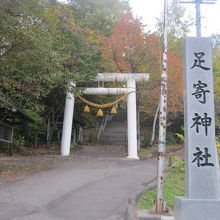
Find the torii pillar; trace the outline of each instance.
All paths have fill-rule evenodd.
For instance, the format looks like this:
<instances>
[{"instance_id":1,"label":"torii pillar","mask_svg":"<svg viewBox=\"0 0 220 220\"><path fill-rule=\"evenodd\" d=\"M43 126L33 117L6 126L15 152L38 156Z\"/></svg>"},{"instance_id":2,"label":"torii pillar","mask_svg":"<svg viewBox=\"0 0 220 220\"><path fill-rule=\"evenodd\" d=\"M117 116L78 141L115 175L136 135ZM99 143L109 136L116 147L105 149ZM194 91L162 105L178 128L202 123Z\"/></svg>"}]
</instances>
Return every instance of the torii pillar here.
<instances>
[{"instance_id":1,"label":"torii pillar","mask_svg":"<svg viewBox=\"0 0 220 220\"><path fill-rule=\"evenodd\" d=\"M147 82L149 78L149 74L143 73L99 73L94 81L115 82L127 82L127 88L88 88L83 91L84 94L88 94L93 95L97 94L108 95L119 95L129 93L127 99L127 117L128 129L127 133L128 137L128 154L127 159L139 159L137 153L137 118L136 95L136 82ZM67 92L66 99L64 115L63 128L61 144L61 155L66 156L70 155L70 147L72 127L73 114L74 104L74 96L69 92Z\"/></svg>"},{"instance_id":2,"label":"torii pillar","mask_svg":"<svg viewBox=\"0 0 220 220\"><path fill-rule=\"evenodd\" d=\"M61 155L64 156L68 156L70 153L71 138L72 132L72 124L73 120L74 106L75 98L74 94L69 91L67 91L65 103L64 115L63 124L62 134L61 145ZM69 88L70 90L72 86L76 86L75 85L74 83L69 83Z\"/></svg>"},{"instance_id":3,"label":"torii pillar","mask_svg":"<svg viewBox=\"0 0 220 220\"><path fill-rule=\"evenodd\" d=\"M139 159L138 155L137 154L137 115L136 96L136 83L134 79L133 78L129 78L129 79L127 82L127 88L130 88L134 90L134 92L129 93L127 99L127 120L128 128L127 126L128 148L128 154L127 158L130 159Z\"/></svg>"}]
</instances>

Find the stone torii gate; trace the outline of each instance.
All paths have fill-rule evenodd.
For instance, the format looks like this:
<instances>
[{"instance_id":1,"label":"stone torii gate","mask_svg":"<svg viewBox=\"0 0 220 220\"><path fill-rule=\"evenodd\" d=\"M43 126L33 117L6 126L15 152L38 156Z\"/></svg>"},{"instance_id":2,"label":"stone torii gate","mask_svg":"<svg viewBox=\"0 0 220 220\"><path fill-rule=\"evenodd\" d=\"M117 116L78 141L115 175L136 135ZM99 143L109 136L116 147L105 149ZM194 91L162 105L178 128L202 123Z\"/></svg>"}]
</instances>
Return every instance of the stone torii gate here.
<instances>
[{"instance_id":1,"label":"stone torii gate","mask_svg":"<svg viewBox=\"0 0 220 220\"><path fill-rule=\"evenodd\" d=\"M89 95L117 95L128 94L127 99L127 119L128 129L127 133L128 139L128 154L127 159L139 159L137 153L137 123L136 100L136 82L147 82L149 79L149 74L145 73L99 73L95 79L95 81L114 82L127 82L127 88L87 88L81 93ZM61 156L68 156L70 153L70 146L71 140L72 126L74 107L75 98L74 94L68 91L66 97L63 125L61 145ZM77 86L73 83L71 83L70 86Z\"/></svg>"}]
</instances>

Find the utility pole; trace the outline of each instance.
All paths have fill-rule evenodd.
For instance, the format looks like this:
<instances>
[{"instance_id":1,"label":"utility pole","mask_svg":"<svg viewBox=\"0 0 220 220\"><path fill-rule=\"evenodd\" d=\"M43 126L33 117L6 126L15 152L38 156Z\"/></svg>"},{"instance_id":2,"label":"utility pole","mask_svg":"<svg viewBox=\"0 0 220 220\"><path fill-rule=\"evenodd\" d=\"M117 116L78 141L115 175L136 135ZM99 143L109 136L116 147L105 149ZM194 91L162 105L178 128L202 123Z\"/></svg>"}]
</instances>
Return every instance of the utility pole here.
<instances>
[{"instance_id":1,"label":"utility pole","mask_svg":"<svg viewBox=\"0 0 220 220\"><path fill-rule=\"evenodd\" d=\"M179 3L184 3L195 4L196 10L196 37L201 37L201 18L200 5L203 4L214 4L218 1L216 0L182 0L184 1L179 1Z\"/></svg>"},{"instance_id":2,"label":"utility pole","mask_svg":"<svg viewBox=\"0 0 220 220\"><path fill-rule=\"evenodd\" d=\"M196 0L196 35L197 37L201 37L201 20L200 5L200 0Z\"/></svg>"},{"instance_id":3,"label":"utility pole","mask_svg":"<svg viewBox=\"0 0 220 220\"><path fill-rule=\"evenodd\" d=\"M164 20L163 33L164 31L163 38L164 42L163 43L163 56L162 65L161 86L160 104L159 119L159 138L158 155L158 159L157 190L156 209L156 213L162 213L166 208L163 193L164 186L165 168L166 143L166 137L167 105L167 58L168 32L167 20L168 16L168 0L164 0Z\"/></svg>"}]
</instances>

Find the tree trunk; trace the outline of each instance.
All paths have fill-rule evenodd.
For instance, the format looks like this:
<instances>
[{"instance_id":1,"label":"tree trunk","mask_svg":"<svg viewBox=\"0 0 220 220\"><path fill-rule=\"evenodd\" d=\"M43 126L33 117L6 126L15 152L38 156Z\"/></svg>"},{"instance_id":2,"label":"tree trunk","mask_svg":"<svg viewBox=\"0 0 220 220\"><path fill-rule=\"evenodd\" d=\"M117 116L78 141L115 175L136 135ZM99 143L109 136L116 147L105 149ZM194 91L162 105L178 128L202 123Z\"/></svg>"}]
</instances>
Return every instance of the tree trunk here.
<instances>
[{"instance_id":1,"label":"tree trunk","mask_svg":"<svg viewBox=\"0 0 220 220\"><path fill-rule=\"evenodd\" d=\"M14 143L11 143L9 147L8 155L11 156L13 156L13 153Z\"/></svg>"},{"instance_id":2,"label":"tree trunk","mask_svg":"<svg viewBox=\"0 0 220 220\"><path fill-rule=\"evenodd\" d=\"M48 149L51 144L52 139L54 131L56 127L56 123L55 121L50 131L50 134L47 141L47 148L48 146Z\"/></svg>"},{"instance_id":3,"label":"tree trunk","mask_svg":"<svg viewBox=\"0 0 220 220\"><path fill-rule=\"evenodd\" d=\"M51 129L51 121L50 117L48 117L47 128L47 142L48 140L50 135Z\"/></svg>"},{"instance_id":4,"label":"tree trunk","mask_svg":"<svg viewBox=\"0 0 220 220\"><path fill-rule=\"evenodd\" d=\"M35 136L34 144L34 148L37 148L38 142L38 132Z\"/></svg>"},{"instance_id":5,"label":"tree trunk","mask_svg":"<svg viewBox=\"0 0 220 220\"><path fill-rule=\"evenodd\" d=\"M93 128L90 128L89 135L89 140L88 140L90 144L92 141L92 134Z\"/></svg>"},{"instance_id":6,"label":"tree trunk","mask_svg":"<svg viewBox=\"0 0 220 220\"><path fill-rule=\"evenodd\" d=\"M61 111L57 114L55 113L57 113L59 109L58 107L55 112L54 108L52 108L51 114L51 118L50 116L48 120L47 135L47 143L46 145L48 148L51 144L52 139L53 135L54 132L57 126L57 123L61 113ZM51 125L52 123L52 127Z\"/></svg>"}]
</instances>

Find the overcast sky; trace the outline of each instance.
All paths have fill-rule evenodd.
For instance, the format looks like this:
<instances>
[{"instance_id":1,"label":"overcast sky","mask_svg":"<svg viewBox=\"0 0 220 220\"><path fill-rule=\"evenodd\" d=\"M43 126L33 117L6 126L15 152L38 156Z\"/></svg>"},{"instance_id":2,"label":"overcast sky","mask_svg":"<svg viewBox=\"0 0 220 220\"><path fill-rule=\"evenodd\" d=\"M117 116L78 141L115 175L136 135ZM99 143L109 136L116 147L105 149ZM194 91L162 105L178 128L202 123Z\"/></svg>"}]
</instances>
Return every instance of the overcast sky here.
<instances>
[{"instance_id":1,"label":"overcast sky","mask_svg":"<svg viewBox=\"0 0 220 220\"><path fill-rule=\"evenodd\" d=\"M164 0L130 0L130 4L133 9L134 14L142 17L142 19L143 23L147 25L151 30L155 25L156 21L155 17L159 17L161 12L163 11L164 4ZM220 0L217 0L217 3L214 5L201 5L201 14L203 18L202 19L202 36L209 36L213 33L219 33L220 35ZM193 4L180 4L187 8L187 12L191 13L195 18L195 5ZM194 29L190 35L193 36L195 33L195 26Z\"/></svg>"}]
</instances>

